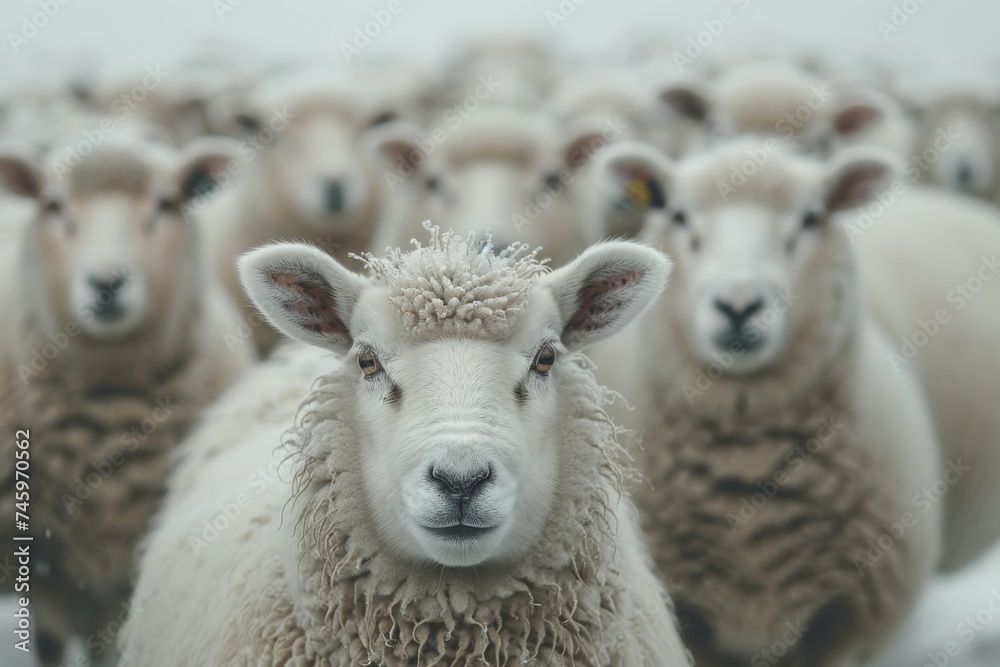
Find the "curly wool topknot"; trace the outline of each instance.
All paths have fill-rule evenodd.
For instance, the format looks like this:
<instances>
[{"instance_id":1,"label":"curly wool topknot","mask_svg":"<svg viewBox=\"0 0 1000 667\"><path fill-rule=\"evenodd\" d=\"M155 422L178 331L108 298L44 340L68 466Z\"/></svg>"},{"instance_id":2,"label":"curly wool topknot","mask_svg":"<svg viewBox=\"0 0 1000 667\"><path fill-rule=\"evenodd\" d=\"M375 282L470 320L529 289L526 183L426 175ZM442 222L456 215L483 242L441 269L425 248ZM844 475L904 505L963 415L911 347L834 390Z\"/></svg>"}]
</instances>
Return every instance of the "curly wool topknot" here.
<instances>
[{"instance_id":1,"label":"curly wool topknot","mask_svg":"<svg viewBox=\"0 0 1000 667\"><path fill-rule=\"evenodd\" d=\"M479 239L474 233L464 237L449 230L445 231L427 221L422 226L431 233L429 245L423 246L414 239L415 250L389 249L385 257L379 258L369 253L357 256L381 283L389 288L389 302L394 305L404 329L420 339L451 332L487 339L501 338L506 335L526 303L528 291L534 277L548 270L545 262L537 259L538 249L529 252L526 244L516 243L495 254L488 234Z\"/></svg>"}]
</instances>

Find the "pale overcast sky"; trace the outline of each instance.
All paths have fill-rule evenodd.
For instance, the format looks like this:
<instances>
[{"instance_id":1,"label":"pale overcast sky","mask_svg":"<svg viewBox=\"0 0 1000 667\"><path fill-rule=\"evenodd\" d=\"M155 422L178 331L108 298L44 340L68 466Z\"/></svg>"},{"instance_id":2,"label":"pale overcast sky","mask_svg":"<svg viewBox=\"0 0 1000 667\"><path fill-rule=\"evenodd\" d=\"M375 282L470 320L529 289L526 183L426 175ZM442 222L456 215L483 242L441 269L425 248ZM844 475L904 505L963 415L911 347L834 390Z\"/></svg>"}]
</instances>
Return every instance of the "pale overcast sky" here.
<instances>
[{"instance_id":1,"label":"pale overcast sky","mask_svg":"<svg viewBox=\"0 0 1000 667\"><path fill-rule=\"evenodd\" d=\"M457 37L493 30L529 29L565 41L580 50L597 51L622 40L635 25L666 28L684 40L728 9L735 18L710 48L719 52L754 41L769 43L776 37L785 37L823 52L892 57L916 62L985 63L1000 69L997 32L1000 21L1000 3L992 0L703 0L680 2L635 0L396 0L402 9L380 33L364 56L401 49L423 56L433 56ZM54 53L101 57L115 69L140 68L152 63L168 64L193 43L222 36L246 41L272 54L339 54L338 44L352 39L356 28L371 19L370 12L386 8L391 0L49 0L1 0L0 5L0 70L15 71L29 59ZM59 9L35 35L25 40L25 21L47 6ZM552 31L547 12L558 12L560 6L576 10ZM894 19L899 28L886 35L886 26Z\"/></svg>"}]
</instances>

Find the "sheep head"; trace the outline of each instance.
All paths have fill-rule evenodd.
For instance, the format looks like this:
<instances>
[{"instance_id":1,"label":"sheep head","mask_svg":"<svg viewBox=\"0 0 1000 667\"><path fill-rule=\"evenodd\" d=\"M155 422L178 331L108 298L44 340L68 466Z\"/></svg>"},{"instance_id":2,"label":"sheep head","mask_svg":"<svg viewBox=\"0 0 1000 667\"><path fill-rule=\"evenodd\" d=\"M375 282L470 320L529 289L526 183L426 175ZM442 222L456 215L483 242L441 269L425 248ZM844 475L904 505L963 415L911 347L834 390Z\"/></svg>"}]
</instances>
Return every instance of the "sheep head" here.
<instances>
[{"instance_id":1,"label":"sheep head","mask_svg":"<svg viewBox=\"0 0 1000 667\"><path fill-rule=\"evenodd\" d=\"M185 206L205 192L209 178L229 165L232 147L229 141L208 139L194 142L182 151L130 137L109 138L73 166L57 162L44 163L35 156L13 150L0 153L0 179L13 193L37 200L36 217L26 231L22 263L27 305L43 331L57 331L74 322L88 340L117 342L163 331L177 309L190 307L184 300L197 299L201 271L197 227L185 219Z\"/></svg>"},{"instance_id":2,"label":"sheep head","mask_svg":"<svg viewBox=\"0 0 1000 667\"><path fill-rule=\"evenodd\" d=\"M561 397L561 357L611 335L644 311L663 289L671 266L662 254L637 244L617 243L596 246L562 269L548 273L518 246L496 254L473 237L433 232L431 245L381 259L367 258L373 277L354 274L314 247L282 243L252 251L239 260L239 273L248 294L272 324L293 338L340 353L353 388L350 409L364 441L357 444L368 504L380 537L394 553L455 567L510 562L527 553L539 539L556 492L560 427L569 409Z\"/></svg>"},{"instance_id":3,"label":"sheep head","mask_svg":"<svg viewBox=\"0 0 1000 667\"><path fill-rule=\"evenodd\" d=\"M856 293L848 238L834 213L864 205L887 185L898 170L894 156L876 148L848 148L822 163L784 152L776 143L748 140L728 145L677 164L641 145L623 144L610 151L600 166L609 181L623 191L630 175L639 172L656 181L666 197L666 212L648 218L644 239L661 244L677 263L676 281L668 317L669 336L701 366L720 365L727 376L751 376L788 363L809 370L827 362L831 353L842 346L857 317L850 308Z\"/></svg>"}]
</instances>

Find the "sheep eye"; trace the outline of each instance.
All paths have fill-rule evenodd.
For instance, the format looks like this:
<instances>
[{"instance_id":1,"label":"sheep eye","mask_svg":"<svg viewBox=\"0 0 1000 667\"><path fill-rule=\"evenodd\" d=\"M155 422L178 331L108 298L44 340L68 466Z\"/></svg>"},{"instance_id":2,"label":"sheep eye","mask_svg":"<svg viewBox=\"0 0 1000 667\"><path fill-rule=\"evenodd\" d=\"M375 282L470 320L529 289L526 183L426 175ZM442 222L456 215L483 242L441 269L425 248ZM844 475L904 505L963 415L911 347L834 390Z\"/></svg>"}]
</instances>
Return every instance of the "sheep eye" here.
<instances>
[{"instance_id":1,"label":"sheep eye","mask_svg":"<svg viewBox=\"0 0 1000 667\"><path fill-rule=\"evenodd\" d=\"M810 229L816 227L821 221L821 216L818 212L810 211L805 214L802 219L802 227L805 229Z\"/></svg>"},{"instance_id":2,"label":"sheep eye","mask_svg":"<svg viewBox=\"0 0 1000 667\"><path fill-rule=\"evenodd\" d=\"M178 210L178 204L175 199L168 197L162 197L158 203L158 208L161 213L170 213Z\"/></svg>"},{"instance_id":3,"label":"sheep eye","mask_svg":"<svg viewBox=\"0 0 1000 667\"><path fill-rule=\"evenodd\" d=\"M679 226L685 226L687 223L687 218L686 214L682 211L676 211L672 217L674 223Z\"/></svg>"},{"instance_id":4,"label":"sheep eye","mask_svg":"<svg viewBox=\"0 0 1000 667\"><path fill-rule=\"evenodd\" d=\"M397 116L395 112L387 111L374 116L370 123L370 127L386 124L396 120Z\"/></svg>"},{"instance_id":5,"label":"sheep eye","mask_svg":"<svg viewBox=\"0 0 1000 667\"><path fill-rule=\"evenodd\" d=\"M544 345L535 356L531 369L540 374L547 374L553 367L555 360L555 350L549 345Z\"/></svg>"},{"instance_id":6,"label":"sheep eye","mask_svg":"<svg viewBox=\"0 0 1000 667\"><path fill-rule=\"evenodd\" d=\"M425 185L428 191L437 191L440 186L440 179L436 176L432 176L427 178Z\"/></svg>"},{"instance_id":7,"label":"sheep eye","mask_svg":"<svg viewBox=\"0 0 1000 667\"><path fill-rule=\"evenodd\" d=\"M551 173L544 176L543 182L546 188L550 189L554 189L560 186L561 182L557 173Z\"/></svg>"},{"instance_id":8,"label":"sheep eye","mask_svg":"<svg viewBox=\"0 0 1000 667\"><path fill-rule=\"evenodd\" d=\"M382 372L383 368L376 354L370 350L365 350L359 353L358 360L359 366L366 377L372 377Z\"/></svg>"},{"instance_id":9,"label":"sheep eye","mask_svg":"<svg viewBox=\"0 0 1000 667\"><path fill-rule=\"evenodd\" d=\"M57 199L50 199L45 202L44 206L44 210L49 213L54 214L60 214L62 211L62 203Z\"/></svg>"}]
</instances>

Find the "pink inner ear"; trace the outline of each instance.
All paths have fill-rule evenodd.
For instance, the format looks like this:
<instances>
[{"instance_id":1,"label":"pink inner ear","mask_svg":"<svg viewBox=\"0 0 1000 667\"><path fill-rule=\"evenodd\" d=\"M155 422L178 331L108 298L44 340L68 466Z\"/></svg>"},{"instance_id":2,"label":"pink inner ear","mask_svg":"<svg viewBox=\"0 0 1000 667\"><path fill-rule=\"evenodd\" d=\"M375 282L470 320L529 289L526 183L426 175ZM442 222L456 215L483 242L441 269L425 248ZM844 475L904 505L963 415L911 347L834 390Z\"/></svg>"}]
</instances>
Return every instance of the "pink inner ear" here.
<instances>
[{"instance_id":1,"label":"pink inner ear","mask_svg":"<svg viewBox=\"0 0 1000 667\"><path fill-rule=\"evenodd\" d=\"M873 189L883 176L883 170L879 167L858 168L841 179L829 196L827 208L832 211L849 208L867 201Z\"/></svg>"},{"instance_id":2,"label":"pink inner ear","mask_svg":"<svg viewBox=\"0 0 1000 667\"><path fill-rule=\"evenodd\" d=\"M842 135L849 135L858 132L862 130L878 119L880 113L876 108L865 105L854 105L843 110L838 114L835 123L835 130Z\"/></svg>"},{"instance_id":3,"label":"pink inner ear","mask_svg":"<svg viewBox=\"0 0 1000 667\"><path fill-rule=\"evenodd\" d=\"M326 337L338 339L349 337L348 329L337 313L333 297L325 283L318 279L302 273L290 271L274 271L267 274L268 281L283 291L283 306L287 313L294 317L301 328Z\"/></svg>"},{"instance_id":4,"label":"pink inner ear","mask_svg":"<svg viewBox=\"0 0 1000 667\"><path fill-rule=\"evenodd\" d=\"M638 281L643 276L639 269L593 278L582 286L578 295L579 307L564 327L563 336L592 332L604 328L613 323L615 314L628 304L626 288Z\"/></svg>"}]
</instances>

